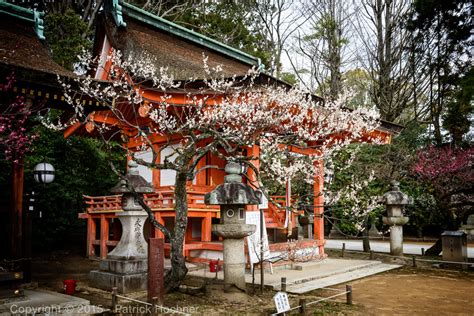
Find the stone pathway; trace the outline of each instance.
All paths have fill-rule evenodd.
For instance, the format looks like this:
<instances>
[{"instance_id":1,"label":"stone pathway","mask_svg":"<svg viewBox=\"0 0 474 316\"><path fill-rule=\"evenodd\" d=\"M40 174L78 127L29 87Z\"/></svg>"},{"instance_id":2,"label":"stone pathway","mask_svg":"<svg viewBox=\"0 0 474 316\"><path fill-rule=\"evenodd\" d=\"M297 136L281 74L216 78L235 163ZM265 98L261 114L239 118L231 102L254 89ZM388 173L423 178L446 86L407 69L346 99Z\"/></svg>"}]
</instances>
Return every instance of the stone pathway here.
<instances>
[{"instance_id":1,"label":"stone pathway","mask_svg":"<svg viewBox=\"0 0 474 316\"><path fill-rule=\"evenodd\" d=\"M330 249L341 249L344 242L347 250L352 250L363 251L362 240L338 239L327 239L326 241L325 248ZM426 250L432 246L434 242L404 242L403 246L405 254L410 254L421 255L421 249L423 248ZM370 242L371 250L377 252L390 253L390 244L389 240L384 241L376 240L371 240ZM467 249L468 257L470 258L474 258L474 246L470 244Z\"/></svg>"}]
</instances>

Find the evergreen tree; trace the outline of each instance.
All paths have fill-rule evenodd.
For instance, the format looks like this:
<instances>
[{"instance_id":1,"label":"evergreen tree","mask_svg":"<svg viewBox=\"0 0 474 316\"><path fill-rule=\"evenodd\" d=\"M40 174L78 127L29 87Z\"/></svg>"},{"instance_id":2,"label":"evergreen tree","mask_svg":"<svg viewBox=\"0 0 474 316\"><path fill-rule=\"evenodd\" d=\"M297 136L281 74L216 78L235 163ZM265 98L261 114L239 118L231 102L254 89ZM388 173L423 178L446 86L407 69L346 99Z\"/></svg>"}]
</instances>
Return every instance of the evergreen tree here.
<instances>
[{"instance_id":1,"label":"evergreen tree","mask_svg":"<svg viewBox=\"0 0 474 316\"><path fill-rule=\"evenodd\" d=\"M472 16L474 7L471 0L414 0L413 9L407 24L408 29L413 32L416 45L416 53L420 55L427 67L428 79L428 104L430 111L430 118L433 125L435 142L439 145L443 144L442 129L441 131L443 114L447 113L444 117L448 119L445 126L450 132L453 143L459 143L463 133L468 130L464 127L473 108L465 105L472 102L472 93L470 96L471 100L467 100L470 94L460 91L467 87L461 83L468 79L471 66L471 58L473 21ZM461 125L461 129L453 127Z\"/></svg>"}]
</instances>

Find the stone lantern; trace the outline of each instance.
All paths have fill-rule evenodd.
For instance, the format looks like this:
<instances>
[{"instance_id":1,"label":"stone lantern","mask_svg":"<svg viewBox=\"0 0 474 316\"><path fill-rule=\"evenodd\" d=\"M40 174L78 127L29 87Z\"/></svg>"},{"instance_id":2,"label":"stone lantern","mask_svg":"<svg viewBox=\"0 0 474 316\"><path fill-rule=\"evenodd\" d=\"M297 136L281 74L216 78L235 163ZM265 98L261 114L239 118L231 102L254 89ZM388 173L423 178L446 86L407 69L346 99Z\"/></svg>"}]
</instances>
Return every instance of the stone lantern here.
<instances>
[{"instance_id":1,"label":"stone lantern","mask_svg":"<svg viewBox=\"0 0 474 316\"><path fill-rule=\"evenodd\" d=\"M403 256L403 226L408 222L409 218L404 216L404 209L406 205L412 204L412 199L399 190L399 182L395 181L391 181L391 187L389 191L383 195L380 202L386 205L387 216L383 218L383 223L390 226L390 251L392 255L399 256Z\"/></svg>"},{"instance_id":2,"label":"stone lantern","mask_svg":"<svg viewBox=\"0 0 474 316\"><path fill-rule=\"evenodd\" d=\"M261 194L242 182L241 169L241 165L234 162L228 162L225 168L226 174L224 183L218 186L212 191L205 195L205 203L209 205L220 205L221 218L220 218L221 224L213 225L212 230L216 235L223 237L224 241L224 247L223 251L224 261L224 290L227 291L233 286L245 291L245 265L244 238L252 234L256 231L256 226L251 224L246 224L246 216L245 205L256 205L260 204Z\"/></svg>"},{"instance_id":3,"label":"stone lantern","mask_svg":"<svg viewBox=\"0 0 474 316\"><path fill-rule=\"evenodd\" d=\"M91 271L90 276L92 285L99 288L110 290L113 287L117 287L120 293L126 293L146 289L147 279L147 245L143 233L143 228L148 215L139 204L136 200L129 186L133 188L136 193L141 194L155 192L154 187L139 175L136 162L128 161L128 174L116 186L111 189L111 193L122 194L122 206L123 212L116 213L122 225L122 232L121 239L115 247L100 264L100 271Z\"/></svg>"}]
</instances>

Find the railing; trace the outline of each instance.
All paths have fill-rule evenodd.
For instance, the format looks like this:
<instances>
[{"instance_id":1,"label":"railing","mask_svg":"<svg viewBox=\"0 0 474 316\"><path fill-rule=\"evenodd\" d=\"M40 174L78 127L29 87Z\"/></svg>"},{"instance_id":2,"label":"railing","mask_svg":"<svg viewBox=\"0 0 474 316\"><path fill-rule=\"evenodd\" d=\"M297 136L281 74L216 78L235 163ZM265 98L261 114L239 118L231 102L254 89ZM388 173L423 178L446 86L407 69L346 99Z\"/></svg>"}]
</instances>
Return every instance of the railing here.
<instances>
[{"instance_id":1,"label":"railing","mask_svg":"<svg viewBox=\"0 0 474 316\"><path fill-rule=\"evenodd\" d=\"M93 197L91 196L83 195L85 201L86 207L86 212L90 213L91 212L98 212L117 211L122 211L121 199L121 195L101 196L97 196Z\"/></svg>"},{"instance_id":2,"label":"railing","mask_svg":"<svg viewBox=\"0 0 474 316\"><path fill-rule=\"evenodd\" d=\"M274 223L279 227L283 227L285 223L286 209L286 196L276 196L270 196L274 203L269 201L268 206L267 214L273 218ZM293 222L296 220L297 215L299 215L302 211L290 212L290 215ZM291 198L290 205L294 205L296 203L298 196L294 194Z\"/></svg>"},{"instance_id":3,"label":"railing","mask_svg":"<svg viewBox=\"0 0 474 316\"><path fill-rule=\"evenodd\" d=\"M85 201L87 213L96 213L117 212L122 211L121 199L121 195L93 196L83 195ZM173 209L175 204L174 191L172 187L152 193L144 194L145 203L153 210L166 210ZM188 209L219 209L219 206L212 206L204 204L204 195L208 192L200 190L192 190L187 191ZM280 205L280 207L270 202L268 207L268 211L271 216L275 218L278 222L283 223L285 219L285 210L286 200L285 196L272 196L271 198ZM296 201L296 196L292 196L291 205L293 205Z\"/></svg>"},{"instance_id":4,"label":"railing","mask_svg":"<svg viewBox=\"0 0 474 316\"><path fill-rule=\"evenodd\" d=\"M327 297L316 297L317 299L313 301L308 302L306 298L299 299L298 305L291 307L288 303L287 309L283 312L278 313L278 312L270 314L271 316L282 315L286 315L287 312L298 311L300 315L307 315L311 311L307 308L312 305L327 301L336 301L335 298L342 296L346 296L346 305L353 305L353 292L352 285L346 283L345 290L336 288L332 288L326 287L320 288L320 290L325 290L334 292L338 292L335 294L333 294ZM287 285L292 285L287 283L286 277L282 277L281 280L280 292L286 293L287 289L286 290Z\"/></svg>"},{"instance_id":5,"label":"railing","mask_svg":"<svg viewBox=\"0 0 474 316\"><path fill-rule=\"evenodd\" d=\"M277 195L273 195L272 197L271 195L272 200L277 203L282 207L284 208L286 205L286 196ZM290 201L290 205L294 205L296 202L298 198L298 195L292 195Z\"/></svg>"},{"instance_id":6,"label":"railing","mask_svg":"<svg viewBox=\"0 0 474 316\"><path fill-rule=\"evenodd\" d=\"M95 196L95 197L84 195L85 204L86 204L86 213L95 213L118 212L122 211L121 199L121 195ZM154 211L174 209L175 199L173 190L167 190L146 194L144 195L144 199L148 206ZM188 207L190 210L197 209L219 209L219 206L209 206L204 203L204 196L206 192L202 191L190 191L187 195Z\"/></svg>"}]
</instances>

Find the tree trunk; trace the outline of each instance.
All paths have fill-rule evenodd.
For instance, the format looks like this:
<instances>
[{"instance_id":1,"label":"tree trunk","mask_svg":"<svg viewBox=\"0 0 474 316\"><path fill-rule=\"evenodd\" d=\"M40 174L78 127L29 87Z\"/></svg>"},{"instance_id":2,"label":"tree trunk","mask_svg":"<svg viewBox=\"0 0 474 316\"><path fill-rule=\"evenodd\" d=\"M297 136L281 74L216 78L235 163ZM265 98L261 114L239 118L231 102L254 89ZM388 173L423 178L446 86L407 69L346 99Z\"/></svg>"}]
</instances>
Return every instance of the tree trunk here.
<instances>
[{"instance_id":1,"label":"tree trunk","mask_svg":"<svg viewBox=\"0 0 474 316\"><path fill-rule=\"evenodd\" d=\"M440 237L435 243L435 244L430 247L430 248L426 250L425 255L428 256L437 256L441 253L442 249L442 242Z\"/></svg>"},{"instance_id":2,"label":"tree trunk","mask_svg":"<svg viewBox=\"0 0 474 316\"><path fill-rule=\"evenodd\" d=\"M175 193L175 223L171 242L171 268L166 275L165 280L165 289L167 293L178 288L180 284L187 274L188 270L185 264L185 260L183 248L188 219L187 216L188 212L187 199L186 182L187 180L186 173L179 172L176 174Z\"/></svg>"},{"instance_id":3,"label":"tree trunk","mask_svg":"<svg viewBox=\"0 0 474 316\"><path fill-rule=\"evenodd\" d=\"M448 216L447 225L445 226L445 230L449 230L454 231L458 230L461 224L460 220L455 219L452 213L450 212L449 207L449 199L446 200L448 201L444 201L440 203L440 207L448 212ZM440 237L430 248L426 250L425 254L428 256L438 256L442 251L442 241Z\"/></svg>"}]
</instances>

